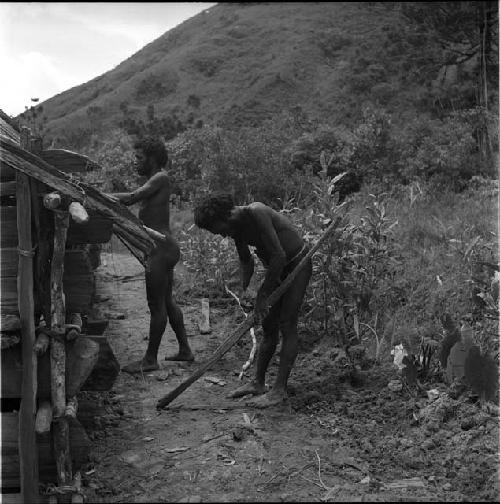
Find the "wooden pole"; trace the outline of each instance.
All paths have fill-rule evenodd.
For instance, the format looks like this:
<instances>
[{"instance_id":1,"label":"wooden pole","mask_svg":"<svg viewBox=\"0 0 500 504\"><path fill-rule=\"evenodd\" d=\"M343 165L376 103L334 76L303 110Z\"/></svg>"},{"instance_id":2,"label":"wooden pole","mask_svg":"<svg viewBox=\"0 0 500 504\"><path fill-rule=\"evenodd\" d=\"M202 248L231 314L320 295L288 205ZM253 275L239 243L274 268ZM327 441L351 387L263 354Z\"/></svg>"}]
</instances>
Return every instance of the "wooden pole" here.
<instances>
[{"instance_id":1,"label":"wooden pole","mask_svg":"<svg viewBox=\"0 0 500 504\"><path fill-rule=\"evenodd\" d=\"M18 273L18 304L21 327L23 368L20 411L19 418L19 449L21 492L24 502L39 502L37 452L35 429L37 382L37 356L34 350L35 337L33 278L33 251L31 231L31 193L29 177L17 171L16 176L17 189L16 196L19 260ZM25 127L22 131L21 142L24 148L29 148L30 135L29 129Z\"/></svg>"},{"instance_id":2,"label":"wooden pole","mask_svg":"<svg viewBox=\"0 0 500 504\"><path fill-rule=\"evenodd\" d=\"M196 381L208 370L248 331L255 325L255 315L253 313L248 316L244 322L237 327L234 333L224 340L222 344L217 348L210 359L203 364L189 377L171 392L161 398L157 403L156 408L160 410L164 408L192 384ZM306 264L326 239L337 227L341 217L337 217L329 226L315 244L307 253L299 263L273 292L268 299L268 305L271 306L281 297L288 288L299 272Z\"/></svg>"},{"instance_id":3,"label":"wooden pole","mask_svg":"<svg viewBox=\"0 0 500 504\"><path fill-rule=\"evenodd\" d=\"M53 438L58 482L59 486L70 485L72 478L71 460L69 449L69 430L67 418L65 417L66 401L65 381L66 375L65 326L65 310L63 289L64 258L67 230L69 223L69 213L54 211L54 243L51 270L51 343L50 348L51 370L51 396L53 412Z\"/></svg>"}]
</instances>

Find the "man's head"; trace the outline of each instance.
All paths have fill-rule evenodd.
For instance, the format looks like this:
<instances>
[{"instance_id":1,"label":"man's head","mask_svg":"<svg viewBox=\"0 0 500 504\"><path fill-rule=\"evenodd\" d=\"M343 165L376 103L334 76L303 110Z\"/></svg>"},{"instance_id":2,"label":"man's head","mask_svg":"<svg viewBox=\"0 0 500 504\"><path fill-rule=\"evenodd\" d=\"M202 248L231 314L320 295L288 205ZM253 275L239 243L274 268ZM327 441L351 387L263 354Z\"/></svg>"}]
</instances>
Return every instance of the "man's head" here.
<instances>
[{"instance_id":1,"label":"man's head","mask_svg":"<svg viewBox=\"0 0 500 504\"><path fill-rule=\"evenodd\" d=\"M136 160L136 168L140 176L141 175L148 175L153 171L164 168L168 160L168 153L163 142L157 138L151 137L147 137L138 140L134 143L134 147Z\"/></svg>"},{"instance_id":2,"label":"man's head","mask_svg":"<svg viewBox=\"0 0 500 504\"><path fill-rule=\"evenodd\" d=\"M225 193L207 197L198 203L194 210L194 218L195 224L199 227L207 230L215 234L219 234L223 236L227 236L231 234L231 226L229 221L234 205L233 197L230 194Z\"/></svg>"}]
</instances>

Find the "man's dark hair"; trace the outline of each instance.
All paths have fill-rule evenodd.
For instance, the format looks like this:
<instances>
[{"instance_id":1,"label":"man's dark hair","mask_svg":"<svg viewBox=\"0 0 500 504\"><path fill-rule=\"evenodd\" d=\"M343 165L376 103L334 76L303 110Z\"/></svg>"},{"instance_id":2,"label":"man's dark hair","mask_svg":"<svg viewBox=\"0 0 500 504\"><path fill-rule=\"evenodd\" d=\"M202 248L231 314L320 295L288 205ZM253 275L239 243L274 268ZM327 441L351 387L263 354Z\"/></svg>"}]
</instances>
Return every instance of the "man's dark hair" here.
<instances>
[{"instance_id":1,"label":"man's dark hair","mask_svg":"<svg viewBox=\"0 0 500 504\"><path fill-rule=\"evenodd\" d=\"M160 167L164 167L168 160L168 152L164 144L160 139L153 137L145 137L137 140L134 144L134 149L141 149L147 157L153 157L157 162Z\"/></svg>"},{"instance_id":2,"label":"man's dark hair","mask_svg":"<svg viewBox=\"0 0 500 504\"><path fill-rule=\"evenodd\" d=\"M197 226L204 229L207 229L213 221L217 220L221 221L225 221L231 216L231 211L234 207L234 202L231 194L227 193L223 193L206 197L197 204L194 210L194 221Z\"/></svg>"}]
</instances>

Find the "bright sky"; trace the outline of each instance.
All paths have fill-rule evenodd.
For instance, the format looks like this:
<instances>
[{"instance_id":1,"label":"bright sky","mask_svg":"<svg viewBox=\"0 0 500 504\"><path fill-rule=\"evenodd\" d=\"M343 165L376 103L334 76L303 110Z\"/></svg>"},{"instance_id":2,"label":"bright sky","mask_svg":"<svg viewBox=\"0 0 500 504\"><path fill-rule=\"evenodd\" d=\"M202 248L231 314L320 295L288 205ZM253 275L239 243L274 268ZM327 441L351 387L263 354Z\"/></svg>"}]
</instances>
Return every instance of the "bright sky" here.
<instances>
[{"instance_id":1,"label":"bright sky","mask_svg":"<svg viewBox=\"0 0 500 504\"><path fill-rule=\"evenodd\" d=\"M76 85L86 82L110 70L159 36L191 17L215 4L202 2L162 3L133 2L127 3L81 3L27 2L23 3L0 2L0 66L2 77L0 81L0 108L12 117L24 111L25 106L31 105L31 98L39 98L41 102Z\"/></svg>"}]
</instances>

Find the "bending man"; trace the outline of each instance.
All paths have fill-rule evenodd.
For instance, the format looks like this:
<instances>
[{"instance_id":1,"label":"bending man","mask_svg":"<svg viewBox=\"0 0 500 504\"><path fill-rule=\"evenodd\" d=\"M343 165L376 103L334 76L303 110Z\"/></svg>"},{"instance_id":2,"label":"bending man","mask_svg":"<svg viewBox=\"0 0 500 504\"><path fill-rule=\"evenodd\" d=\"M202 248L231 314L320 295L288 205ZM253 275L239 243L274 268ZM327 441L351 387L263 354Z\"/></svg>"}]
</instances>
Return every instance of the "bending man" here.
<instances>
[{"instance_id":1,"label":"bending man","mask_svg":"<svg viewBox=\"0 0 500 504\"><path fill-rule=\"evenodd\" d=\"M299 273L283 296L271 308L267 304L267 298L307 252L307 246L292 224L282 215L260 202L255 202L245 206L235 206L231 195L223 194L205 199L195 208L194 217L197 226L222 236L229 236L234 239L240 262L240 272L243 291L247 289L254 270L254 261L248 246L256 246L256 252L266 268L265 279L257 294L255 309L256 323L262 322L263 338L258 350L256 373L253 381L235 390L230 396L234 398L250 394L258 396L248 403L257 407L265 407L285 401L287 394L287 381L298 352L298 334L297 330L298 314L312 271L312 261L308 262ZM272 389L265 394L265 373L278 343L280 331L282 336L282 344L278 374Z\"/></svg>"}]
</instances>

